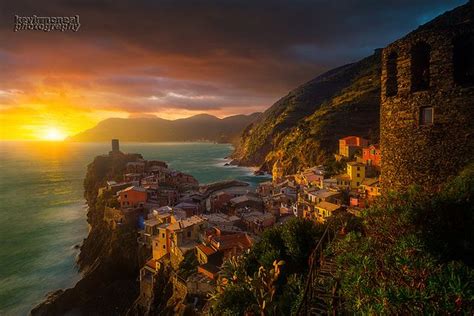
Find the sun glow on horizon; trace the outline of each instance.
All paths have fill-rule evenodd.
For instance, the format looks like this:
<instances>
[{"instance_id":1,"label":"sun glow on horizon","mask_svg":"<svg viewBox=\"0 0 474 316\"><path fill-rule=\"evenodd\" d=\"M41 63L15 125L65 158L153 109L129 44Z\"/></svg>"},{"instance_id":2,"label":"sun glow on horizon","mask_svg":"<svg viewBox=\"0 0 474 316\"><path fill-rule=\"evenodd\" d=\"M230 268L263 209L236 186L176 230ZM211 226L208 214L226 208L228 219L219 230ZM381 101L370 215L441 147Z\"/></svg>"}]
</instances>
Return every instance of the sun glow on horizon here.
<instances>
[{"instance_id":1,"label":"sun glow on horizon","mask_svg":"<svg viewBox=\"0 0 474 316\"><path fill-rule=\"evenodd\" d=\"M66 138L66 134L57 128L55 127L48 127L41 136L41 139L51 141L62 141Z\"/></svg>"}]
</instances>

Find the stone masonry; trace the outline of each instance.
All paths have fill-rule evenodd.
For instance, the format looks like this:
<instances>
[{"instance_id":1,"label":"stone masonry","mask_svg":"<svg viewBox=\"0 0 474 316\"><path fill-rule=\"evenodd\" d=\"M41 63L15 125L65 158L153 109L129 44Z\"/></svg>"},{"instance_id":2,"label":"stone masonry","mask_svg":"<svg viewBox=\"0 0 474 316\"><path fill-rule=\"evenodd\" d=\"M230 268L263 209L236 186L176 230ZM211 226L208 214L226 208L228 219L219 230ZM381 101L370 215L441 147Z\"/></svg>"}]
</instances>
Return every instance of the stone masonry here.
<instances>
[{"instance_id":1,"label":"stone masonry","mask_svg":"<svg viewBox=\"0 0 474 316\"><path fill-rule=\"evenodd\" d=\"M410 184L418 184L428 190L436 190L451 176L455 175L474 159L474 78L473 74L474 52L474 6L472 1L444 14L384 48L383 53L381 109L381 132L380 136L382 153L381 180L383 190L405 190Z\"/></svg>"}]
</instances>

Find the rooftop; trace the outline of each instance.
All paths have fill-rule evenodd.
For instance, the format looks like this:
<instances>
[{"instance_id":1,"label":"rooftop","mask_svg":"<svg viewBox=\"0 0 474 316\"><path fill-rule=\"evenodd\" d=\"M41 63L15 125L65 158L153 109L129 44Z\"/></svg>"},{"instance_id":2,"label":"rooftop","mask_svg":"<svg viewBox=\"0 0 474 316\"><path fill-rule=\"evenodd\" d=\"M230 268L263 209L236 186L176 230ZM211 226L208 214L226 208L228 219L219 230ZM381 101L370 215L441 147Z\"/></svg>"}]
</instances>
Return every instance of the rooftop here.
<instances>
[{"instance_id":1,"label":"rooftop","mask_svg":"<svg viewBox=\"0 0 474 316\"><path fill-rule=\"evenodd\" d=\"M322 201L315 206L318 208L319 208L332 212L337 210L341 208L340 207L339 205L328 202Z\"/></svg>"},{"instance_id":2,"label":"rooftop","mask_svg":"<svg viewBox=\"0 0 474 316\"><path fill-rule=\"evenodd\" d=\"M377 178L366 178L362 181L362 185L371 186L378 186L379 184L379 179Z\"/></svg>"},{"instance_id":3,"label":"rooftop","mask_svg":"<svg viewBox=\"0 0 474 316\"><path fill-rule=\"evenodd\" d=\"M350 176L347 174L338 174L340 175L335 175L334 178L337 179L349 181L351 180Z\"/></svg>"},{"instance_id":4,"label":"rooftop","mask_svg":"<svg viewBox=\"0 0 474 316\"><path fill-rule=\"evenodd\" d=\"M198 224L200 224L207 221L205 219L199 216L194 215L194 216L187 218L183 219L168 226L168 229L171 230L175 231L179 230Z\"/></svg>"},{"instance_id":5,"label":"rooftop","mask_svg":"<svg viewBox=\"0 0 474 316\"><path fill-rule=\"evenodd\" d=\"M307 193L310 195L312 195L318 198L325 198L333 196L340 195L340 193L339 192L331 191L326 189L322 189L322 190L311 191Z\"/></svg>"},{"instance_id":6,"label":"rooftop","mask_svg":"<svg viewBox=\"0 0 474 316\"><path fill-rule=\"evenodd\" d=\"M217 247L220 251L221 250L229 249L234 247L238 247L242 249L246 249L251 247L252 245L252 241L249 236L245 233L236 233L234 234L229 234L217 236L212 236L212 242L217 243Z\"/></svg>"},{"instance_id":7,"label":"rooftop","mask_svg":"<svg viewBox=\"0 0 474 316\"><path fill-rule=\"evenodd\" d=\"M231 222L238 221L239 219L239 217L235 216L231 216L221 213L212 213L210 214L205 214L201 216L205 219L206 219L211 222Z\"/></svg>"},{"instance_id":8,"label":"rooftop","mask_svg":"<svg viewBox=\"0 0 474 316\"><path fill-rule=\"evenodd\" d=\"M368 146L365 148L369 148L380 149L380 148L379 144L372 144Z\"/></svg>"},{"instance_id":9,"label":"rooftop","mask_svg":"<svg viewBox=\"0 0 474 316\"><path fill-rule=\"evenodd\" d=\"M152 218L152 219L145 220L144 223L147 226L154 226L162 224L162 220L161 222L160 220L156 218Z\"/></svg>"},{"instance_id":10,"label":"rooftop","mask_svg":"<svg viewBox=\"0 0 474 316\"><path fill-rule=\"evenodd\" d=\"M258 211L254 211L249 213L244 213L242 214L242 218L248 221L264 220L267 219L274 218L274 216L270 213L263 213Z\"/></svg>"},{"instance_id":11,"label":"rooftop","mask_svg":"<svg viewBox=\"0 0 474 316\"><path fill-rule=\"evenodd\" d=\"M364 167L365 165L362 163L353 161L351 162L347 162L347 165L354 166Z\"/></svg>"},{"instance_id":12,"label":"rooftop","mask_svg":"<svg viewBox=\"0 0 474 316\"><path fill-rule=\"evenodd\" d=\"M244 195L242 196L236 197L230 200L231 202L236 204L245 202L249 201L258 202L262 202L261 198L250 195Z\"/></svg>"},{"instance_id":13,"label":"rooftop","mask_svg":"<svg viewBox=\"0 0 474 316\"><path fill-rule=\"evenodd\" d=\"M213 254L217 252L215 249L210 247L203 244L200 244L195 247L197 248L201 251L206 255L208 256Z\"/></svg>"},{"instance_id":14,"label":"rooftop","mask_svg":"<svg viewBox=\"0 0 474 316\"><path fill-rule=\"evenodd\" d=\"M182 202L174 206L177 208L197 208L198 206L197 204L185 202Z\"/></svg>"},{"instance_id":15,"label":"rooftop","mask_svg":"<svg viewBox=\"0 0 474 316\"><path fill-rule=\"evenodd\" d=\"M131 187L128 187L124 189L117 192L118 193L131 191L134 190L132 191L142 192L146 192L146 189L143 187L133 186L129 186Z\"/></svg>"}]
</instances>

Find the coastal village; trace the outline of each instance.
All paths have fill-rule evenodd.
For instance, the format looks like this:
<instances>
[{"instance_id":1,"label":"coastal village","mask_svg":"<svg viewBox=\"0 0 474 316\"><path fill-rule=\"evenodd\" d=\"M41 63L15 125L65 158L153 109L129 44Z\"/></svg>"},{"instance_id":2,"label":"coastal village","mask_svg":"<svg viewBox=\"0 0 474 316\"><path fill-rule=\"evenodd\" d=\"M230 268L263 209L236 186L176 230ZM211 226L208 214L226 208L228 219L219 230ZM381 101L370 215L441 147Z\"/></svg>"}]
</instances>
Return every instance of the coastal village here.
<instances>
[{"instance_id":1,"label":"coastal village","mask_svg":"<svg viewBox=\"0 0 474 316\"><path fill-rule=\"evenodd\" d=\"M247 183L234 180L202 185L192 176L172 169L163 161L139 159L133 162L128 162L121 182L107 181L106 186L99 189L98 194L113 196L116 202L114 207L106 206L103 219L112 230L132 227L137 229L137 246L145 249L149 257L140 272L140 296L137 303L146 308L153 300L155 283L162 265L172 268L174 292L181 293L182 297L194 298L194 305L202 308L209 293L215 290L221 265L225 260L243 253L252 247L264 230L283 223L293 217L300 217L317 222L324 222L332 215L338 212L349 212L356 216L380 195L379 179L381 159L380 147L359 136L348 136L339 140L338 152L333 157L341 167L341 173L330 175L323 166L313 166L296 174L284 176L279 160L273 165L272 179L252 188ZM185 276L179 273L180 265L193 257L197 263ZM119 146L119 140L113 139L111 155L122 155Z\"/></svg>"},{"instance_id":2,"label":"coastal village","mask_svg":"<svg viewBox=\"0 0 474 316\"><path fill-rule=\"evenodd\" d=\"M375 55L381 58L380 89L376 89L380 114L378 141L369 142L369 130L335 132L337 126L351 123L349 116L357 112L340 111L341 123L329 124L327 134L334 136L324 153L324 164L312 166L305 160L289 172L283 156L273 155L265 167L272 175L254 187L242 181L232 180L203 184L190 174L173 169L164 161L142 159L142 155L122 153L118 139L113 139L110 154L97 157L89 167L85 183L85 194L89 204L88 220L92 228L81 249L95 275L80 281L72 292L61 292L40 306L37 315L47 315L46 311L70 310L69 301L84 300L95 310L98 300L111 302L109 307L129 315L163 315L161 298L165 298L169 314L183 314L191 308L199 315L211 310L210 298L227 284L237 281L251 284L242 291L229 291L225 297L226 309L238 305L240 311L224 309L212 314L246 315L280 315L277 304L292 301L293 315L364 314L374 315L473 314L472 292L472 220L473 139L474 61L474 4L472 0L467 4L447 13L389 45ZM281 285L279 277L284 261L276 249L267 268L259 262L252 276L223 275L236 257L257 249L261 241L275 237L262 233L273 228L289 226L296 217L302 223L325 228L310 249L302 247L305 256L290 257L294 266L301 262L304 273L294 273ZM346 226L330 230L331 217L344 215L364 226L348 238L344 237ZM301 228L279 236L278 244L297 236L291 243L301 246L304 232ZM123 274L100 277L123 264L123 259L132 266L116 270L128 272L126 283L122 281ZM386 192L401 193L388 206L377 203ZM339 254L325 255L331 242L341 247ZM110 288L95 290L110 281L117 282ZM416 195L404 194L412 188L420 188ZM336 267L340 273L341 279L334 278ZM268 304L274 304L274 310L266 309ZM294 295L285 296L293 287ZM372 206L376 212L364 212ZM51 304L55 299L61 300L57 305ZM246 304L254 304L253 312Z\"/></svg>"}]
</instances>

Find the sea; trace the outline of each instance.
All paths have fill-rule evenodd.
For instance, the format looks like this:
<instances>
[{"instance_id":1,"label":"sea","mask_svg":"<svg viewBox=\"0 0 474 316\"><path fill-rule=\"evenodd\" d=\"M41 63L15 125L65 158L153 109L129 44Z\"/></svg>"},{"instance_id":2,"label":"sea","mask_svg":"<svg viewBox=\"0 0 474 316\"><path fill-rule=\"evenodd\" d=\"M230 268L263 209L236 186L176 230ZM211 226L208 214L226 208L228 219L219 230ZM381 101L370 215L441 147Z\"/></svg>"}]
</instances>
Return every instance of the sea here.
<instances>
[{"instance_id":1,"label":"sea","mask_svg":"<svg viewBox=\"0 0 474 316\"><path fill-rule=\"evenodd\" d=\"M79 250L75 246L80 244L88 232L86 217L87 208L83 196L83 181L87 166L95 156L108 153L110 149L110 143L36 142L22 142L2 141L0 145L0 315L27 315L34 306L43 301L47 293L62 288L72 287L81 277L75 262ZM145 159L155 159L167 161L170 167L194 175L202 184L228 179L236 179L248 182L253 188L260 182L268 180L267 176L255 176L252 169L234 166L225 166L233 149L230 144L196 143L121 143L121 151L129 153L141 153Z\"/></svg>"}]
</instances>

